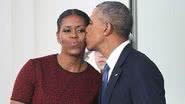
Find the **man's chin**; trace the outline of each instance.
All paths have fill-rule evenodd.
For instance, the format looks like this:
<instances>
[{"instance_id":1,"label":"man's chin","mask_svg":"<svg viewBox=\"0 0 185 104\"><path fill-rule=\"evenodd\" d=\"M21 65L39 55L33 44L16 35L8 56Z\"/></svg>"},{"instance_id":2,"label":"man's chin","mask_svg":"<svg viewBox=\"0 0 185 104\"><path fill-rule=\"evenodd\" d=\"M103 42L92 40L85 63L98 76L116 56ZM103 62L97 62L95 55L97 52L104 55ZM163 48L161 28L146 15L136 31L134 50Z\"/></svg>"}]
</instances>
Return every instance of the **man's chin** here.
<instances>
[{"instance_id":1,"label":"man's chin","mask_svg":"<svg viewBox=\"0 0 185 104\"><path fill-rule=\"evenodd\" d=\"M87 46L88 47L86 47L88 51L95 51L93 49Z\"/></svg>"},{"instance_id":2,"label":"man's chin","mask_svg":"<svg viewBox=\"0 0 185 104\"><path fill-rule=\"evenodd\" d=\"M96 51L95 45L88 45L87 43L86 47L88 51Z\"/></svg>"}]
</instances>

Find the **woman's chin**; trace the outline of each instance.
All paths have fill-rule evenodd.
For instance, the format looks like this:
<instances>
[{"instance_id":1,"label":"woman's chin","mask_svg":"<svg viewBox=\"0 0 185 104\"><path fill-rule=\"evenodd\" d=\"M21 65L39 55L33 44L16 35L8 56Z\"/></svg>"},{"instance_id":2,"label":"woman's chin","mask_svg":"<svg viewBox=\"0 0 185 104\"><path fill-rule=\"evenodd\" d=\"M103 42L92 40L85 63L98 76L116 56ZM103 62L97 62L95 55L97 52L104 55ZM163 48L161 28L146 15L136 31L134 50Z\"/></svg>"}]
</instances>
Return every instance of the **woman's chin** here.
<instances>
[{"instance_id":1,"label":"woman's chin","mask_svg":"<svg viewBox=\"0 0 185 104\"><path fill-rule=\"evenodd\" d=\"M84 52L80 50L73 50L75 51L71 51L70 54L70 55L75 56L81 56Z\"/></svg>"}]
</instances>

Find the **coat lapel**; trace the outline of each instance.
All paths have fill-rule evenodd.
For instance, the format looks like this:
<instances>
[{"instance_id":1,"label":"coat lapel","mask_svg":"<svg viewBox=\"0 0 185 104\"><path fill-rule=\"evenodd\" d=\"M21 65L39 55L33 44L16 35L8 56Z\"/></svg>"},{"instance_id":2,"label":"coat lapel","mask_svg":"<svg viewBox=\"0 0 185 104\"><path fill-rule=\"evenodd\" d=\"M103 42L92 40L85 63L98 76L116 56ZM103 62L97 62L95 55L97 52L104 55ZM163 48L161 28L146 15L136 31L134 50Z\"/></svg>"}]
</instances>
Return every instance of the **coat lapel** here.
<instances>
[{"instance_id":1,"label":"coat lapel","mask_svg":"<svg viewBox=\"0 0 185 104\"><path fill-rule=\"evenodd\" d=\"M105 104L108 104L111 98L111 97L114 87L115 86L118 79L120 75L123 70L122 68L121 70L121 65L123 65L128 55L132 48L130 44L126 46L121 53L119 58L114 68L110 78L109 81L105 94L106 96Z\"/></svg>"}]
</instances>

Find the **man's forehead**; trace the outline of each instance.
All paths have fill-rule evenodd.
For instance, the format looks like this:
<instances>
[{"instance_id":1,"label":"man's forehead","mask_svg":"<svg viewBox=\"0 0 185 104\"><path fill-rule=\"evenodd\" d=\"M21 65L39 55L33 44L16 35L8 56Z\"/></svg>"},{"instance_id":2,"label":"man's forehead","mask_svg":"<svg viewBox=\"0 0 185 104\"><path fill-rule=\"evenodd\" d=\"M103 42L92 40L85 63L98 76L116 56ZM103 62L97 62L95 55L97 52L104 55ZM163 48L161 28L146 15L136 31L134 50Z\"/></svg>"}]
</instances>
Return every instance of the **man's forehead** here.
<instances>
[{"instance_id":1,"label":"man's forehead","mask_svg":"<svg viewBox=\"0 0 185 104\"><path fill-rule=\"evenodd\" d=\"M99 10L97 6L95 9L94 7L92 14L97 14L97 13Z\"/></svg>"},{"instance_id":2,"label":"man's forehead","mask_svg":"<svg viewBox=\"0 0 185 104\"><path fill-rule=\"evenodd\" d=\"M95 8L92 13L90 17L92 19L94 19L96 17L97 13L97 8Z\"/></svg>"}]
</instances>

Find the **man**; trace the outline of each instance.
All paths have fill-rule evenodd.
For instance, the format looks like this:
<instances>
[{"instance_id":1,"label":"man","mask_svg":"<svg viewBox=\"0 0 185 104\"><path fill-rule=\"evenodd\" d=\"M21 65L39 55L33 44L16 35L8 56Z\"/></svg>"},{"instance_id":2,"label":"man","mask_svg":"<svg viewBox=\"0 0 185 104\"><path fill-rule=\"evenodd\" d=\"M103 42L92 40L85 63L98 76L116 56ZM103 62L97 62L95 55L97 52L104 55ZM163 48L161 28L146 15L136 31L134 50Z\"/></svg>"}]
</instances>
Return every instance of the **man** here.
<instances>
[{"instance_id":1,"label":"man","mask_svg":"<svg viewBox=\"0 0 185 104\"><path fill-rule=\"evenodd\" d=\"M96 51L94 53L95 62L97 66L100 71L100 73L103 73L103 70L107 59L105 59L107 58L103 56L100 52Z\"/></svg>"},{"instance_id":2,"label":"man","mask_svg":"<svg viewBox=\"0 0 185 104\"><path fill-rule=\"evenodd\" d=\"M93 11L91 18L91 22L87 28L87 32L86 39L88 49L101 52L104 56L108 58L106 62L108 68L103 69L108 71L103 73L103 80L100 99L100 104L166 104L165 97L164 85L164 81L162 75L156 65L146 56L140 52L132 48L129 43L128 36L131 30L132 26L132 17L130 12L127 7L123 4L119 2L111 1L106 1L99 4ZM106 80L108 83L107 85L105 84ZM108 75L108 78L104 76Z\"/></svg>"}]
</instances>

